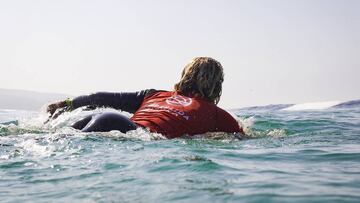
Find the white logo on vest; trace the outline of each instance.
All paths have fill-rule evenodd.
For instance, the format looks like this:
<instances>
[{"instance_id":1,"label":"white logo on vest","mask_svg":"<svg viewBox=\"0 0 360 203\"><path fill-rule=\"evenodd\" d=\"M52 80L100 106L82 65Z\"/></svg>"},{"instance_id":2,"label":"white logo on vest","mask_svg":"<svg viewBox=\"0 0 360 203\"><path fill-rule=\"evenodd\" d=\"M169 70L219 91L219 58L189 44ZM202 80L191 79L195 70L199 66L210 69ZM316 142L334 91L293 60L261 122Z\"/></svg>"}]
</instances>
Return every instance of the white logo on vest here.
<instances>
[{"instance_id":1,"label":"white logo on vest","mask_svg":"<svg viewBox=\"0 0 360 203\"><path fill-rule=\"evenodd\" d=\"M173 96L167 99L166 98L166 103L170 105L174 105L187 106L191 104L192 103L192 99L190 98L179 95L173 95Z\"/></svg>"}]
</instances>

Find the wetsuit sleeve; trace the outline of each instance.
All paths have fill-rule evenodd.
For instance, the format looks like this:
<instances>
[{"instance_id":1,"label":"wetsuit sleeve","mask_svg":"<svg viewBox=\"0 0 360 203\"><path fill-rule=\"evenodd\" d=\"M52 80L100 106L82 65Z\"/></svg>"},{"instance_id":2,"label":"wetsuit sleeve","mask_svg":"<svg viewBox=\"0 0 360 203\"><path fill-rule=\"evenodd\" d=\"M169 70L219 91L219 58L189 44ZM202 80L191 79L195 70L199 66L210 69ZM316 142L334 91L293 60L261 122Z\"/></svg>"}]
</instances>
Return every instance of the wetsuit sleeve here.
<instances>
[{"instance_id":1,"label":"wetsuit sleeve","mask_svg":"<svg viewBox=\"0 0 360 203\"><path fill-rule=\"evenodd\" d=\"M220 132L237 133L243 133L243 131L241 127L240 127L238 123L229 113L224 110L220 108L217 108L217 116L216 131Z\"/></svg>"},{"instance_id":2,"label":"wetsuit sleeve","mask_svg":"<svg viewBox=\"0 0 360 203\"><path fill-rule=\"evenodd\" d=\"M133 113L139 108L145 97L157 91L153 89L144 90L135 92L122 92L118 93L102 92L77 97L72 100L72 108L75 109L84 106L107 107L109 107Z\"/></svg>"}]
</instances>

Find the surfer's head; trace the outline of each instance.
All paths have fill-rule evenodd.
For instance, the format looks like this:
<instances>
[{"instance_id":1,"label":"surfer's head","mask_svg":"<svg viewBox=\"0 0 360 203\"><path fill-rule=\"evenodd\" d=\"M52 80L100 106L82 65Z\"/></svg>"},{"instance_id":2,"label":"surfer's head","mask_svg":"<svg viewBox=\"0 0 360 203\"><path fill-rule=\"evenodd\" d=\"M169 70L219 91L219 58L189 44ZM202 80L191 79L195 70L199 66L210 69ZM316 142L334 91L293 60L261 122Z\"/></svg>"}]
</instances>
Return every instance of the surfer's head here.
<instances>
[{"instance_id":1,"label":"surfer's head","mask_svg":"<svg viewBox=\"0 0 360 203\"><path fill-rule=\"evenodd\" d=\"M189 63L185 67L182 72L181 79L174 87L175 91L177 91L185 94L190 93L203 98L212 102L216 104L219 102L222 91L222 83L224 79L223 69L221 64L213 58L207 57L196 57Z\"/></svg>"}]
</instances>

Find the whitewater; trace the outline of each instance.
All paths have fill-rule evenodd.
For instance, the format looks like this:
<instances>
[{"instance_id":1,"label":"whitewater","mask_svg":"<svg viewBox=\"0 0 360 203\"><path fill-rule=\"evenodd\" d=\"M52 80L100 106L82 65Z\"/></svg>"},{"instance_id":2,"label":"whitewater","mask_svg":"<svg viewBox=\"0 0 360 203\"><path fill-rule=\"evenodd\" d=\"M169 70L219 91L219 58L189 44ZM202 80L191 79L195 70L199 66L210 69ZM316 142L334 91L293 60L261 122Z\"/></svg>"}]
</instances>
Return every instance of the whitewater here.
<instances>
[{"instance_id":1,"label":"whitewater","mask_svg":"<svg viewBox=\"0 0 360 203\"><path fill-rule=\"evenodd\" d=\"M280 104L228 110L244 129L247 135L241 139L231 134L211 133L169 140L158 134L139 129L125 134L115 131L104 133L83 133L68 127L70 123L93 112L80 109L67 113L44 125L47 115L42 112L0 109L0 202L360 202L360 99L351 101L333 101L298 104ZM98 109L94 111L116 111L112 109ZM131 115L123 112L127 117Z\"/></svg>"}]
</instances>

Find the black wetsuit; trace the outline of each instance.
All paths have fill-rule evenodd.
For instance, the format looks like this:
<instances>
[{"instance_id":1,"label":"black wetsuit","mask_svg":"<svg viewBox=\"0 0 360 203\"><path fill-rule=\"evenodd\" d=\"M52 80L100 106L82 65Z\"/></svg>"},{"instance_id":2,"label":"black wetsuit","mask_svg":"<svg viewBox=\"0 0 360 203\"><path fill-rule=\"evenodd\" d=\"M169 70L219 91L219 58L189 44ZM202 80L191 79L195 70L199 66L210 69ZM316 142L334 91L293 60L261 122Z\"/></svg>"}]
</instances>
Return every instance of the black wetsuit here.
<instances>
[{"instance_id":1,"label":"black wetsuit","mask_svg":"<svg viewBox=\"0 0 360 203\"><path fill-rule=\"evenodd\" d=\"M136 92L125 92L119 93L99 92L94 94L82 96L77 97L73 99L72 103L72 107L75 109L84 106L89 106L94 108L99 107L108 107L128 112L133 113L138 110L144 99L148 95L157 91L153 89L149 89ZM104 112L95 114L85 117L71 125L71 126L84 132L104 132L114 130L118 130L124 133L130 130L134 130L138 127L135 123L125 116L119 113L111 112Z\"/></svg>"}]
</instances>

